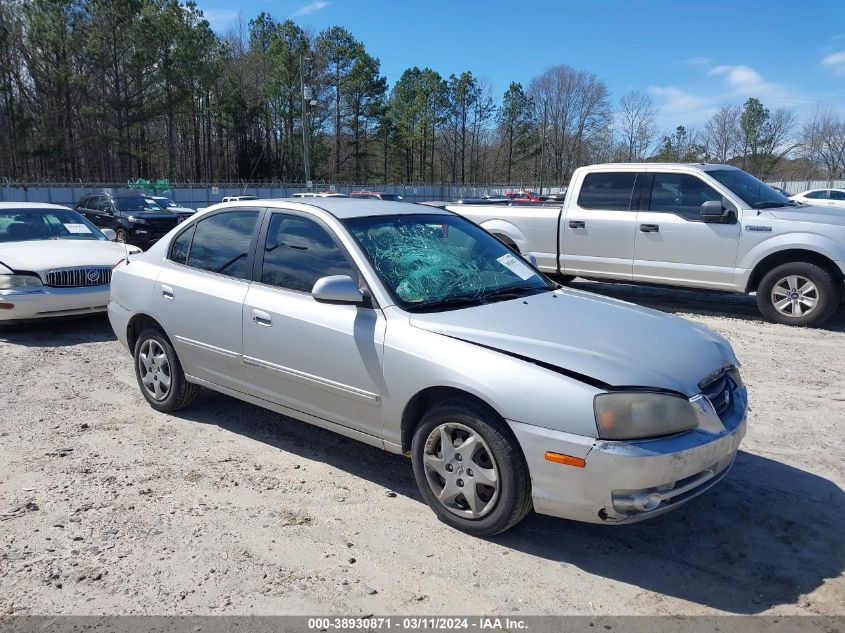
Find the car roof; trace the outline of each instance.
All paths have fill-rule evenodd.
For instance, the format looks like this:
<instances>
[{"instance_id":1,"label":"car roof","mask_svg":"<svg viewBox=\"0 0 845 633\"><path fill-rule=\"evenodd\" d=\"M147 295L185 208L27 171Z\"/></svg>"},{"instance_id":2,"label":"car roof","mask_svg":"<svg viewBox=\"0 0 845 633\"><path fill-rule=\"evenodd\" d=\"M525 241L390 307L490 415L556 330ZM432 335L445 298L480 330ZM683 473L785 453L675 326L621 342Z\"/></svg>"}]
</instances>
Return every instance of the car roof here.
<instances>
[{"instance_id":1,"label":"car roof","mask_svg":"<svg viewBox=\"0 0 845 633\"><path fill-rule=\"evenodd\" d=\"M67 206L36 202L0 202L0 211L5 210L43 209L68 210L74 210Z\"/></svg>"},{"instance_id":2,"label":"car roof","mask_svg":"<svg viewBox=\"0 0 845 633\"><path fill-rule=\"evenodd\" d=\"M263 208L300 209L309 207L322 210L340 219L347 219L361 217L421 214L455 215L451 212L432 207L414 203L387 201L377 201L361 199L333 197L323 198L284 198L252 200L235 203L225 203L233 208L256 207ZM215 205L215 209L224 207Z\"/></svg>"}]
</instances>

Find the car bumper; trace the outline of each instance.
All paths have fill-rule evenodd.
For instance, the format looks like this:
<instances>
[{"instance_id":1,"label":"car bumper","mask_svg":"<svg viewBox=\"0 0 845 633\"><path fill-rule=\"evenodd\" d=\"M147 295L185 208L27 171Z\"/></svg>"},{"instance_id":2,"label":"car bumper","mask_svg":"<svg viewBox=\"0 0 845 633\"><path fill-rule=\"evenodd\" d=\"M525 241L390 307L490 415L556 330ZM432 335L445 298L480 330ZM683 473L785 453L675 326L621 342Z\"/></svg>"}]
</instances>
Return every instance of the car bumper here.
<instances>
[{"instance_id":1,"label":"car bumper","mask_svg":"<svg viewBox=\"0 0 845 633\"><path fill-rule=\"evenodd\" d=\"M129 350L128 335L128 326L132 315L129 311L114 301L109 301L107 310L110 323L119 341Z\"/></svg>"},{"instance_id":2,"label":"car bumper","mask_svg":"<svg viewBox=\"0 0 845 633\"><path fill-rule=\"evenodd\" d=\"M663 438L635 441L604 441L514 422L509 423L521 445L531 474L533 505L538 513L593 523L621 524L643 520L666 512L704 492L725 477L734 462L739 445L746 432L747 397L743 388L735 400L733 409L724 421L725 431L717 435L698 430ZM543 455L548 451L584 459L584 467L566 465L546 460Z\"/></svg>"},{"instance_id":3,"label":"car bumper","mask_svg":"<svg viewBox=\"0 0 845 633\"><path fill-rule=\"evenodd\" d=\"M37 288L0 290L0 322L89 314L105 311L109 300L109 285L75 288L57 288L45 286Z\"/></svg>"}]
</instances>

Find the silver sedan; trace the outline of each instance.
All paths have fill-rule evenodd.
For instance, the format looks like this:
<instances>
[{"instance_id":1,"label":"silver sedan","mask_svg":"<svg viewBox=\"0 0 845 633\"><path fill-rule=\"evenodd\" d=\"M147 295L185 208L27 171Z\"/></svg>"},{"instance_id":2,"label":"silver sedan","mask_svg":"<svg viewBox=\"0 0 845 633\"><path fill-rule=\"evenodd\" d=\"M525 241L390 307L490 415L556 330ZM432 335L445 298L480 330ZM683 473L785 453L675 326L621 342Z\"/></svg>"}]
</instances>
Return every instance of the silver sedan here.
<instances>
[{"instance_id":1,"label":"silver sedan","mask_svg":"<svg viewBox=\"0 0 845 633\"><path fill-rule=\"evenodd\" d=\"M409 457L422 496L442 521L469 533L485 537L509 529L531 511L595 523L620 524L658 515L705 491L727 475L745 431L747 401L736 358L728 342L708 329L665 314L588 293L558 287L493 236L454 213L414 204L326 198L310 200L255 200L218 205L187 220L147 251L114 269L108 315L118 337L132 353L141 394L158 411L174 411L190 405L202 386Z\"/></svg>"}]
</instances>

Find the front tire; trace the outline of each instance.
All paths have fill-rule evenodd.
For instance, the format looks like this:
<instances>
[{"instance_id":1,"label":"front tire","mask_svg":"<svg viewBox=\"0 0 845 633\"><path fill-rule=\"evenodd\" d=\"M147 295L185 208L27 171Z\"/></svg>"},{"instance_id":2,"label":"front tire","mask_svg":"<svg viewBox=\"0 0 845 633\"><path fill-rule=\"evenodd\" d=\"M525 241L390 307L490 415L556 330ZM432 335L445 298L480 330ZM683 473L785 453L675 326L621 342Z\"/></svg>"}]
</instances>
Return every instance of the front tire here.
<instances>
[{"instance_id":1,"label":"front tire","mask_svg":"<svg viewBox=\"0 0 845 633\"><path fill-rule=\"evenodd\" d=\"M170 412L179 410L188 406L195 400L201 389L198 385L187 382L183 369L176 353L170 342L158 328L148 328L141 332L136 342L134 352L134 361L136 377L140 390L151 407L162 412Z\"/></svg>"},{"instance_id":2,"label":"front tire","mask_svg":"<svg viewBox=\"0 0 845 633\"><path fill-rule=\"evenodd\" d=\"M475 536L486 537L501 533L521 521L532 507L528 469L515 437L502 419L485 406L467 399L457 398L440 403L425 413L415 432L412 443L412 461L415 478L422 496L440 520L454 528Z\"/></svg>"},{"instance_id":3,"label":"front tire","mask_svg":"<svg viewBox=\"0 0 845 633\"><path fill-rule=\"evenodd\" d=\"M842 296L842 285L828 270L809 262L791 262L775 267L764 276L757 289L757 301L760 312L766 320L787 325L818 327L824 324L837 312Z\"/></svg>"},{"instance_id":4,"label":"front tire","mask_svg":"<svg viewBox=\"0 0 845 633\"><path fill-rule=\"evenodd\" d=\"M115 241L119 243L127 243L128 238L126 229L119 226L114 228L116 236Z\"/></svg>"}]
</instances>

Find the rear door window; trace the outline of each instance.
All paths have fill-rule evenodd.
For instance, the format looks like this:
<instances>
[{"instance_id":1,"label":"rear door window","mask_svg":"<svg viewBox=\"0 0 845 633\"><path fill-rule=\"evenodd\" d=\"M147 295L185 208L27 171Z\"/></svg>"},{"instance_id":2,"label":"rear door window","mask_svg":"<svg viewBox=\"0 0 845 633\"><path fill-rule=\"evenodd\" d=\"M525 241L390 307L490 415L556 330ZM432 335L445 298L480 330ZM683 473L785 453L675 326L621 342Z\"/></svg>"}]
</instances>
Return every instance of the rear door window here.
<instances>
[{"instance_id":1,"label":"rear door window","mask_svg":"<svg viewBox=\"0 0 845 633\"><path fill-rule=\"evenodd\" d=\"M814 190L816 191L811 191L805 194L804 197L810 199L828 199L828 190Z\"/></svg>"},{"instance_id":2,"label":"rear door window","mask_svg":"<svg viewBox=\"0 0 845 633\"><path fill-rule=\"evenodd\" d=\"M219 213L197 222L187 257L187 266L242 279L249 278L248 262L250 248L259 215L259 210L244 210Z\"/></svg>"},{"instance_id":3,"label":"rear door window","mask_svg":"<svg viewBox=\"0 0 845 633\"><path fill-rule=\"evenodd\" d=\"M834 200L843 201L845 201L845 192L842 191L832 190L830 192L830 198Z\"/></svg>"},{"instance_id":4,"label":"rear door window","mask_svg":"<svg viewBox=\"0 0 845 633\"><path fill-rule=\"evenodd\" d=\"M611 210L630 210L632 196L637 172L594 172L586 175L582 184L577 203L582 209Z\"/></svg>"}]
</instances>

